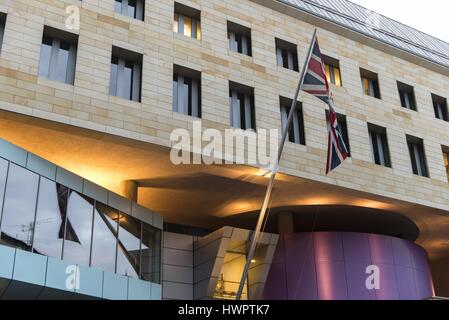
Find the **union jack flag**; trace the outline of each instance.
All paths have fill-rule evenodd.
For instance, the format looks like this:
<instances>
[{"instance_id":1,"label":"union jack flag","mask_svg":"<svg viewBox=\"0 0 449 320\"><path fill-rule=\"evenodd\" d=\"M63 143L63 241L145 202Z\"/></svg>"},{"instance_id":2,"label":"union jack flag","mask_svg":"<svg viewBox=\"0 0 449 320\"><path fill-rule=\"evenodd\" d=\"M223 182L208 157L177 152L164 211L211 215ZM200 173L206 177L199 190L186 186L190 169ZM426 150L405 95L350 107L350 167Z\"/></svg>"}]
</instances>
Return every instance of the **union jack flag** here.
<instances>
[{"instance_id":1,"label":"union jack flag","mask_svg":"<svg viewBox=\"0 0 449 320\"><path fill-rule=\"evenodd\" d=\"M349 153L344 141L337 119L337 115L334 104L332 94L329 88L329 84L326 75L324 63L317 39L315 37L312 53L307 68L303 84L303 91L313 95L329 105L329 112L328 135L329 139L328 144L327 159L326 174L327 174L335 169L347 159Z\"/></svg>"}]
</instances>

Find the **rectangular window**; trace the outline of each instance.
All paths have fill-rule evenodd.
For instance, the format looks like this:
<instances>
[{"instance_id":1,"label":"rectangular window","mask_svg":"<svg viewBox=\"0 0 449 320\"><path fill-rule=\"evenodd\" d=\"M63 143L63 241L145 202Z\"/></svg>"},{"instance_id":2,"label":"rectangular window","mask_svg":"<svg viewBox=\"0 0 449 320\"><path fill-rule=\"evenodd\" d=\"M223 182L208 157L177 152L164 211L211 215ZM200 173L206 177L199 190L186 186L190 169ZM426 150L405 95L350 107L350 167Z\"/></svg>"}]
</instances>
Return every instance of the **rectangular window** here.
<instances>
[{"instance_id":1,"label":"rectangular window","mask_svg":"<svg viewBox=\"0 0 449 320\"><path fill-rule=\"evenodd\" d=\"M410 110L412 110L416 111L417 110L416 106L416 102L414 93L414 89L412 86L399 82L397 82L399 94L401 102L401 106Z\"/></svg>"},{"instance_id":2,"label":"rectangular window","mask_svg":"<svg viewBox=\"0 0 449 320\"><path fill-rule=\"evenodd\" d=\"M447 99L436 95L432 94L432 100L434 108L435 116L438 120L439 119L446 121L449 121L448 112Z\"/></svg>"},{"instance_id":3,"label":"rectangular window","mask_svg":"<svg viewBox=\"0 0 449 320\"><path fill-rule=\"evenodd\" d=\"M176 33L182 34L188 37L196 39L201 39L201 25L200 21L201 13L200 11L181 4L179 3L175 3L175 9L173 31Z\"/></svg>"},{"instance_id":4,"label":"rectangular window","mask_svg":"<svg viewBox=\"0 0 449 320\"><path fill-rule=\"evenodd\" d=\"M127 16L143 21L144 19L144 13L145 1L143 0L115 0L115 12L123 15Z\"/></svg>"},{"instance_id":5,"label":"rectangular window","mask_svg":"<svg viewBox=\"0 0 449 320\"><path fill-rule=\"evenodd\" d=\"M4 35L6 23L6 19L7 15L4 13L0 13L0 50L1 50L3 42Z\"/></svg>"},{"instance_id":6,"label":"rectangular window","mask_svg":"<svg viewBox=\"0 0 449 320\"><path fill-rule=\"evenodd\" d=\"M123 49L117 47L113 47L112 54L110 76L110 87L109 91L110 95L120 97L124 99L140 102L141 100L141 88L142 66L142 55Z\"/></svg>"},{"instance_id":7,"label":"rectangular window","mask_svg":"<svg viewBox=\"0 0 449 320\"><path fill-rule=\"evenodd\" d=\"M255 130L256 128L255 118L254 95L254 89L243 85L232 82L230 82L230 91L229 95L230 99L230 112L231 126L235 128L239 128L244 130L251 129Z\"/></svg>"},{"instance_id":8,"label":"rectangular window","mask_svg":"<svg viewBox=\"0 0 449 320\"><path fill-rule=\"evenodd\" d=\"M444 165L446 172L448 180L449 182L449 147L443 146L442 149L443 153L443 157Z\"/></svg>"},{"instance_id":9,"label":"rectangular window","mask_svg":"<svg viewBox=\"0 0 449 320\"><path fill-rule=\"evenodd\" d=\"M6 187L6 191L4 201L3 213L1 223L0 244L21 249L27 251L31 251L34 233L37 193L39 181L39 176L15 164L10 164L9 172Z\"/></svg>"},{"instance_id":10,"label":"rectangular window","mask_svg":"<svg viewBox=\"0 0 449 320\"><path fill-rule=\"evenodd\" d=\"M386 128L380 127L372 124L368 124L368 127L370 138L371 147L373 155L374 161L377 165L379 165L387 167L391 167L391 163L389 151L388 141L387 137Z\"/></svg>"},{"instance_id":11,"label":"rectangular window","mask_svg":"<svg viewBox=\"0 0 449 320\"><path fill-rule=\"evenodd\" d=\"M298 62L297 46L296 45L280 39L276 38L275 40L276 44L276 49L277 65L293 71L299 71Z\"/></svg>"},{"instance_id":12,"label":"rectangular window","mask_svg":"<svg viewBox=\"0 0 449 320\"><path fill-rule=\"evenodd\" d=\"M328 81L328 82L340 87L342 86L342 82L341 77L339 62L338 60L327 56L323 56L325 67L326 76Z\"/></svg>"},{"instance_id":13,"label":"rectangular window","mask_svg":"<svg viewBox=\"0 0 449 320\"><path fill-rule=\"evenodd\" d=\"M360 69L360 70L362 85L365 95L380 99L381 97L380 91L379 87L378 76L377 74L370 71L364 69Z\"/></svg>"},{"instance_id":14,"label":"rectangular window","mask_svg":"<svg viewBox=\"0 0 449 320\"><path fill-rule=\"evenodd\" d=\"M69 84L74 84L78 36L70 33L45 26L40 55L39 72L38 70L39 76L52 80Z\"/></svg>"},{"instance_id":15,"label":"rectangular window","mask_svg":"<svg viewBox=\"0 0 449 320\"><path fill-rule=\"evenodd\" d=\"M346 116L341 114L337 114L337 121L341 132L342 137L348 151L348 157L352 157L351 156L348 131L347 126ZM330 111L326 110L326 116L327 128L329 128L329 112Z\"/></svg>"},{"instance_id":16,"label":"rectangular window","mask_svg":"<svg viewBox=\"0 0 449 320\"><path fill-rule=\"evenodd\" d=\"M227 26L228 24L228 36L229 46L230 50L249 56L252 56L251 39L251 29L228 21Z\"/></svg>"},{"instance_id":17,"label":"rectangular window","mask_svg":"<svg viewBox=\"0 0 449 320\"><path fill-rule=\"evenodd\" d=\"M288 138L290 142L303 145L306 145L305 137L304 122L303 116L302 103L297 102L296 108L292 123L289 129ZM280 101L281 119L283 132L287 125L287 121L291 109L292 101L293 100L282 97L280 97Z\"/></svg>"},{"instance_id":18,"label":"rectangular window","mask_svg":"<svg viewBox=\"0 0 449 320\"><path fill-rule=\"evenodd\" d=\"M407 142L411 160L412 168L414 174L419 176L428 177L428 172L426 159L425 154L423 141L422 139L407 135Z\"/></svg>"},{"instance_id":19,"label":"rectangular window","mask_svg":"<svg viewBox=\"0 0 449 320\"><path fill-rule=\"evenodd\" d=\"M175 65L174 67L173 86L173 111L190 116L201 118L201 73L197 71Z\"/></svg>"}]
</instances>

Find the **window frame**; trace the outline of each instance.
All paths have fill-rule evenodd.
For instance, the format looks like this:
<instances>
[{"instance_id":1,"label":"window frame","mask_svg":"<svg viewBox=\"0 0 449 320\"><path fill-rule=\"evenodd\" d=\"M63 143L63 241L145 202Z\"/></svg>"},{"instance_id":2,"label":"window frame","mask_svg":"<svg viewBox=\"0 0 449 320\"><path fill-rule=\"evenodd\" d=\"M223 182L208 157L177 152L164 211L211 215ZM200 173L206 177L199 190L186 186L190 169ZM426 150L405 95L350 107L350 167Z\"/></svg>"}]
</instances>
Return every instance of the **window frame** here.
<instances>
[{"instance_id":1,"label":"window frame","mask_svg":"<svg viewBox=\"0 0 449 320\"><path fill-rule=\"evenodd\" d=\"M277 38L275 38L276 61L278 66L283 68L289 70L296 72L299 72L298 55L298 49L296 44Z\"/></svg>"},{"instance_id":2,"label":"window frame","mask_svg":"<svg viewBox=\"0 0 449 320\"><path fill-rule=\"evenodd\" d=\"M201 11L187 6L181 3L175 2L174 9L173 28L173 32L176 33L181 34L187 37L198 40L202 40L201 19ZM190 34L186 34L186 26L185 22L188 18L190 21Z\"/></svg>"},{"instance_id":3,"label":"window frame","mask_svg":"<svg viewBox=\"0 0 449 320\"><path fill-rule=\"evenodd\" d=\"M112 50L110 66L109 95L135 102L141 103L142 95L142 85L143 63L143 55L121 48L113 46ZM130 78L130 82L126 81L127 70L131 70ZM129 95L124 91L129 91Z\"/></svg>"},{"instance_id":4,"label":"window frame","mask_svg":"<svg viewBox=\"0 0 449 320\"><path fill-rule=\"evenodd\" d=\"M250 130L256 131L255 99L254 96L254 88L249 87L241 84L230 81L229 84L229 93L230 121L230 126L235 129Z\"/></svg>"},{"instance_id":5,"label":"window frame","mask_svg":"<svg viewBox=\"0 0 449 320\"><path fill-rule=\"evenodd\" d=\"M449 112L448 108L447 99L443 97L436 95L432 93L431 96L432 98L432 102L434 109L435 118L441 120L448 122L449 122Z\"/></svg>"},{"instance_id":6,"label":"window frame","mask_svg":"<svg viewBox=\"0 0 449 320\"><path fill-rule=\"evenodd\" d=\"M3 12L0 12L0 54L3 46L4 37L6 29L7 14Z\"/></svg>"},{"instance_id":7,"label":"window frame","mask_svg":"<svg viewBox=\"0 0 449 320\"><path fill-rule=\"evenodd\" d=\"M145 0L114 0L114 11L118 14L132 18L137 20L144 21L145 19ZM134 11L133 15L130 15L129 12L128 8L129 6L134 7L128 3L132 2L130 1L135 2ZM117 3L120 3L120 10L118 10Z\"/></svg>"},{"instance_id":8,"label":"window frame","mask_svg":"<svg viewBox=\"0 0 449 320\"><path fill-rule=\"evenodd\" d=\"M42 36L38 72L38 76L52 81L64 83L73 86L75 81L78 46L78 35L61 30L46 26L44 26L44 31ZM63 71L65 75L64 80L58 78L61 71L59 61L62 57L61 54L62 50L67 51L67 61L65 64L65 70ZM61 47L65 47L69 49L61 49ZM43 61L47 61L46 65ZM48 57L43 55L48 54ZM49 50L49 52L45 53L45 52Z\"/></svg>"},{"instance_id":9,"label":"window frame","mask_svg":"<svg viewBox=\"0 0 449 320\"><path fill-rule=\"evenodd\" d=\"M429 172L424 143L423 139L415 137L410 135L406 135L406 137L408 148L413 174L419 176L429 178Z\"/></svg>"},{"instance_id":10,"label":"window frame","mask_svg":"<svg viewBox=\"0 0 449 320\"><path fill-rule=\"evenodd\" d=\"M361 68L360 69L360 73L363 93L367 96L369 96L380 100L382 98L379 81L378 74L374 72Z\"/></svg>"},{"instance_id":11,"label":"window frame","mask_svg":"<svg viewBox=\"0 0 449 320\"><path fill-rule=\"evenodd\" d=\"M370 123L368 123L368 130L370 142L373 162L377 165L389 168L392 168L391 159L388 140L387 129ZM377 154L375 153L377 149Z\"/></svg>"},{"instance_id":12,"label":"window frame","mask_svg":"<svg viewBox=\"0 0 449 320\"><path fill-rule=\"evenodd\" d=\"M322 56L325 68L325 71L328 82L338 87L343 87L343 83L342 78L340 64L339 60L325 55ZM338 74L338 76L336 79L336 74Z\"/></svg>"},{"instance_id":13,"label":"window frame","mask_svg":"<svg viewBox=\"0 0 449 320\"><path fill-rule=\"evenodd\" d=\"M291 127L289 128L288 137L288 142L295 144L306 146L306 141L304 120L303 107L303 103L297 100L296 108ZM284 132L288 119L291 108L292 100L281 96L279 98L281 117L281 124L282 132Z\"/></svg>"},{"instance_id":14,"label":"window frame","mask_svg":"<svg viewBox=\"0 0 449 320\"><path fill-rule=\"evenodd\" d=\"M177 65L174 65L173 70L173 85L172 108L173 112L174 112L197 118L201 118L202 114L202 95L201 93L202 89L201 72L191 69ZM182 88L179 87L179 81L181 78L185 87L186 83L185 80L188 80L187 84L188 88L187 103L187 108L185 108L185 95L185 91L183 92ZM182 109L180 113L180 101L182 102ZM184 99L182 100L181 99L180 93L183 93L182 95ZM197 88L196 95L194 90L195 86ZM196 101L196 107L195 104L195 99Z\"/></svg>"},{"instance_id":15,"label":"window frame","mask_svg":"<svg viewBox=\"0 0 449 320\"><path fill-rule=\"evenodd\" d=\"M418 111L414 89L414 87L405 83L398 81L397 82L398 92L399 94L401 105L403 108L414 111Z\"/></svg>"},{"instance_id":16,"label":"window frame","mask_svg":"<svg viewBox=\"0 0 449 320\"><path fill-rule=\"evenodd\" d=\"M229 50L247 56L252 57L252 44L251 29L247 27L238 24L227 20L227 34L229 46Z\"/></svg>"}]
</instances>

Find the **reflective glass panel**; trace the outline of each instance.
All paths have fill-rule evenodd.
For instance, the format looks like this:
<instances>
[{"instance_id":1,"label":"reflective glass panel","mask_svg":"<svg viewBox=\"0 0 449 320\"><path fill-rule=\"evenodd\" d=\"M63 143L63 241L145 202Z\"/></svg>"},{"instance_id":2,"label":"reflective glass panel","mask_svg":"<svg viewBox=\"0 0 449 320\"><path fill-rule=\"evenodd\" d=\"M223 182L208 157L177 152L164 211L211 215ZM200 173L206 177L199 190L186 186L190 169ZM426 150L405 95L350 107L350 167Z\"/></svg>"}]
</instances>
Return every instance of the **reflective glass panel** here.
<instances>
[{"instance_id":1,"label":"reflective glass panel","mask_svg":"<svg viewBox=\"0 0 449 320\"><path fill-rule=\"evenodd\" d=\"M48 78L49 76L50 63L52 46L52 39L44 36L41 48L40 56L39 69L38 73L39 75L40 76Z\"/></svg>"},{"instance_id":2,"label":"reflective glass panel","mask_svg":"<svg viewBox=\"0 0 449 320\"><path fill-rule=\"evenodd\" d=\"M21 167L11 163L9 171L4 204L1 228L1 238L0 243L26 250L31 250L31 245L34 229L34 223L39 176Z\"/></svg>"},{"instance_id":3,"label":"reflective glass panel","mask_svg":"<svg viewBox=\"0 0 449 320\"><path fill-rule=\"evenodd\" d=\"M39 190L38 203L35 226L35 233L33 243L33 250L37 253L48 256L61 259L62 255L62 251L64 231L64 219L67 205L68 191L69 189L45 178L41 177Z\"/></svg>"},{"instance_id":4,"label":"reflective glass panel","mask_svg":"<svg viewBox=\"0 0 449 320\"><path fill-rule=\"evenodd\" d=\"M65 261L85 266L89 265L92 234L93 208L94 200L81 195L74 191L70 191L67 208L67 222L65 230L65 235L63 259Z\"/></svg>"},{"instance_id":5,"label":"reflective glass panel","mask_svg":"<svg viewBox=\"0 0 449 320\"><path fill-rule=\"evenodd\" d=\"M117 240L118 222L119 215L118 211L98 202L94 212L94 227L92 249L92 259L91 266L96 267L108 272L115 272L116 268L115 264L116 258Z\"/></svg>"},{"instance_id":6,"label":"reflective glass panel","mask_svg":"<svg viewBox=\"0 0 449 320\"><path fill-rule=\"evenodd\" d=\"M68 66L69 56L70 44L64 41L60 41L60 47L58 51L57 65L56 68L55 80L62 82L66 82L67 70Z\"/></svg>"},{"instance_id":7,"label":"reflective glass panel","mask_svg":"<svg viewBox=\"0 0 449 320\"><path fill-rule=\"evenodd\" d=\"M140 255L141 222L138 220L128 215L120 213L119 240L117 262L117 273L123 275L139 279Z\"/></svg>"},{"instance_id":8,"label":"reflective glass panel","mask_svg":"<svg viewBox=\"0 0 449 320\"><path fill-rule=\"evenodd\" d=\"M0 158L0 222L1 220L1 214L2 210L4 193L5 189L7 176L8 168L8 161L5 160Z\"/></svg>"},{"instance_id":9,"label":"reflective glass panel","mask_svg":"<svg viewBox=\"0 0 449 320\"><path fill-rule=\"evenodd\" d=\"M160 283L160 267L161 235L161 231L153 227L143 223L142 238L142 266L141 275L142 279L152 282L156 283Z\"/></svg>"}]
</instances>

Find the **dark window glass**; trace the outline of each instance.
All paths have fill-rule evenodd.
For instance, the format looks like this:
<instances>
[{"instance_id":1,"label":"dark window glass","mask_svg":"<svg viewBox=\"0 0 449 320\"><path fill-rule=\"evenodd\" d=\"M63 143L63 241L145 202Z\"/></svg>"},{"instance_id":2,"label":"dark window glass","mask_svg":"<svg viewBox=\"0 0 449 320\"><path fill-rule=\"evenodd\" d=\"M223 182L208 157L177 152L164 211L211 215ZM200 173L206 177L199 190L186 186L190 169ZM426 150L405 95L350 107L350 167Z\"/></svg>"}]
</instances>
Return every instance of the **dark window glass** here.
<instances>
[{"instance_id":1,"label":"dark window glass","mask_svg":"<svg viewBox=\"0 0 449 320\"><path fill-rule=\"evenodd\" d=\"M94 200L80 194L74 191L70 191L68 197L68 201L66 213L66 224L64 232L65 236L63 259L68 262L78 264L84 266L88 266L90 261L90 253L91 247ZM60 200L60 207L63 208L64 194L64 190L62 187L58 192Z\"/></svg>"},{"instance_id":2,"label":"dark window glass","mask_svg":"<svg viewBox=\"0 0 449 320\"><path fill-rule=\"evenodd\" d=\"M138 279L140 275L141 232L142 232L141 227L142 223L138 220L128 215L121 213L119 221L120 221L119 233L118 235L119 239L117 263L117 273L123 275Z\"/></svg>"},{"instance_id":3,"label":"dark window glass","mask_svg":"<svg viewBox=\"0 0 449 320\"><path fill-rule=\"evenodd\" d=\"M413 173L420 176L428 177L428 173L426 160L423 143L421 139L411 137L407 139L408 145L412 166Z\"/></svg>"},{"instance_id":4,"label":"dark window glass","mask_svg":"<svg viewBox=\"0 0 449 320\"><path fill-rule=\"evenodd\" d=\"M10 164L8 179L6 188L5 199L1 224L1 238L0 243L30 251L33 237L36 206L36 201L38 188L39 176L15 164Z\"/></svg>"},{"instance_id":5,"label":"dark window glass","mask_svg":"<svg viewBox=\"0 0 449 320\"><path fill-rule=\"evenodd\" d=\"M34 252L44 255L60 259L62 258L63 239L66 210L68 195L68 189L45 178L41 177L40 182L38 202L35 226L35 232L33 242L33 248Z\"/></svg>"},{"instance_id":6,"label":"dark window glass","mask_svg":"<svg viewBox=\"0 0 449 320\"><path fill-rule=\"evenodd\" d=\"M41 47L39 67L38 72L39 76L45 77L52 80L69 84L74 84L76 62L77 46L78 41L77 36L58 30L48 27L44 27L44 34ZM65 40L68 37L70 41Z\"/></svg>"},{"instance_id":7,"label":"dark window glass","mask_svg":"<svg viewBox=\"0 0 449 320\"><path fill-rule=\"evenodd\" d=\"M201 76L197 77L193 77L179 73L175 73L173 83L173 111L176 112L187 115L200 118L201 116Z\"/></svg>"},{"instance_id":8,"label":"dark window glass","mask_svg":"<svg viewBox=\"0 0 449 320\"><path fill-rule=\"evenodd\" d=\"M118 224L119 212L103 204L97 203L94 215L94 225L92 249L92 260L91 264L93 267L97 267L105 271L114 273L116 270L117 236L118 230Z\"/></svg>"},{"instance_id":9,"label":"dark window glass","mask_svg":"<svg viewBox=\"0 0 449 320\"><path fill-rule=\"evenodd\" d=\"M144 21L144 0L115 0L115 12L124 15L140 20Z\"/></svg>"},{"instance_id":10,"label":"dark window glass","mask_svg":"<svg viewBox=\"0 0 449 320\"><path fill-rule=\"evenodd\" d=\"M0 13L0 51L3 44L4 33L5 31L6 19L7 15L3 13Z\"/></svg>"},{"instance_id":11,"label":"dark window glass","mask_svg":"<svg viewBox=\"0 0 449 320\"><path fill-rule=\"evenodd\" d=\"M229 46L230 50L249 56L252 56L251 39L251 30L248 28L234 23L228 22L228 36Z\"/></svg>"},{"instance_id":12,"label":"dark window glass","mask_svg":"<svg viewBox=\"0 0 449 320\"><path fill-rule=\"evenodd\" d=\"M296 45L280 39L275 38L276 46L276 50L277 64L287 69L299 72L298 61L297 47Z\"/></svg>"},{"instance_id":13,"label":"dark window glass","mask_svg":"<svg viewBox=\"0 0 449 320\"><path fill-rule=\"evenodd\" d=\"M391 167L391 164L389 152L388 142L385 128L377 127L378 126L369 125L369 131L371 144L373 153L374 161L377 165L383 165L381 166Z\"/></svg>"},{"instance_id":14,"label":"dark window glass","mask_svg":"<svg viewBox=\"0 0 449 320\"><path fill-rule=\"evenodd\" d=\"M142 232L142 256L141 260L142 264L142 269L141 273L142 279L155 283L160 283L160 268L161 260L160 262L161 250L161 231L151 226L144 224Z\"/></svg>"},{"instance_id":15,"label":"dark window glass","mask_svg":"<svg viewBox=\"0 0 449 320\"><path fill-rule=\"evenodd\" d=\"M293 120L289 130L288 138L290 142L303 145L306 145L305 137L304 124L302 105L299 101L296 106L295 115L293 116ZM291 103L292 103L290 99L280 98L281 110L281 118L282 126L283 132L287 125L288 118L291 108Z\"/></svg>"},{"instance_id":16,"label":"dark window glass","mask_svg":"<svg viewBox=\"0 0 449 320\"><path fill-rule=\"evenodd\" d=\"M366 96L367 95L376 98L380 99L381 97L379 85L378 76L377 74L367 70L361 69L360 70L361 78L363 90Z\"/></svg>"},{"instance_id":17,"label":"dark window glass","mask_svg":"<svg viewBox=\"0 0 449 320\"><path fill-rule=\"evenodd\" d=\"M141 100L141 83L142 61L142 55L126 51L122 49L118 49L114 47L111 61L109 90L109 94L115 96L125 99L140 102ZM119 55L116 54L117 51Z\"/></svg>"},{"instance_id":18,"label":"dark window glass","mask_svg":"<svg viewBox=\"0 0 449 320\"><path fill-rule=\"evenodd\" d=\"M255 112L254 99L253 89L241 86L242 87L238 88L239 84L231 84L230 94L230 110L231 126L235 128L239 128L243 130L250 130L248 129L256 130Z\"/></svg>"},{"instance_id":19,"label":"dark window glass","mask_svg":"<svg viewBox=\"0 0 449 320\"><path fill-rule=\"evenodd\" d=\"M413 87L403 83L399 82L398 83L398 88L401 102L401 106L404 108L416 111L416 102L414 93L414 89Z\"/></svg>"},{"instance_id":20,"label":"dark window glass","mask_svg":"<svg viewBox=\"0 0 449 320\"><path fill-rule=\"evenodd\" d=\"M449 121L448 112L447 102L446 98L440 97L433 94L432 95L432 100L434 108L435 116L438 119L446 121Z\"/></svg>"}]
</instances>

